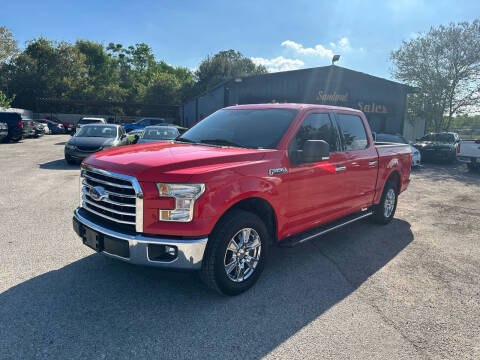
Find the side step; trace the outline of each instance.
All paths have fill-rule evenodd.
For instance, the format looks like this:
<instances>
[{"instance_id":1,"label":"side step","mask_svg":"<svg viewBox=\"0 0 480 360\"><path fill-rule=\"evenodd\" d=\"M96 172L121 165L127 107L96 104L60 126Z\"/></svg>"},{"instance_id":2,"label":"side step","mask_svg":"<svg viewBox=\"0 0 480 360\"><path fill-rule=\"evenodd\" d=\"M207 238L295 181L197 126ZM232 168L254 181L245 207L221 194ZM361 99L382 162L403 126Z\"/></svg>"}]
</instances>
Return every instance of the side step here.
<instances>
[{"instance_id":1,"label":"side step","mask_svg":"<svg viewBox=\"0 0 480 360\"><path fill-rule=\"evenodd\" d=\"M337 229L361 219L372 215L373 211L369 209L364 211L355 213L312 229L306 231L300 234L294 235L286 238L279 243L279 246L284 247L293 247L300 244L313 239Z\"/></svg>"}]
</instances>

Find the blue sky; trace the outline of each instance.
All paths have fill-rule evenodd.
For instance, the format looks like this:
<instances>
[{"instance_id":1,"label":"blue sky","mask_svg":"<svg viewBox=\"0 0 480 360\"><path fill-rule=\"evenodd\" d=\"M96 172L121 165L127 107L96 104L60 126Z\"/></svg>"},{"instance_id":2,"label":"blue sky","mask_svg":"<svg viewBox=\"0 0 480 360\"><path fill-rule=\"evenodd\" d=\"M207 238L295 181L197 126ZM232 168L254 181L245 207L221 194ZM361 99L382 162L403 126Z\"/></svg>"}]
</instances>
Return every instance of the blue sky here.
<instances>
[{"instance_id":1,"label":"blue sky","mask_svg":"<svg viewBox=\"0 0 480 360\"><path fill-rule=\"evenodd\" d=\"M204 57L222 50L233 48L273 71L328 65L332 54L342 54L338 65L390 79L389 53L393 49L398 48L403 40L413 37L416 33L428 31L431 26L452 22L471 21L476 17L480 17L480 0L462 1L391 0L377 1L302 1L262 0L159 1L87 0L77 1L21 0L3 2L0 15L0 25L5 25L12 31L22 47L27 40L41 36L54 40L74 41L85 38L105 43L113 42L127 45L144 42L150 45L158 59L164 59L168 64L185 66L194 69Z\"/></svg>"}]
</instances>

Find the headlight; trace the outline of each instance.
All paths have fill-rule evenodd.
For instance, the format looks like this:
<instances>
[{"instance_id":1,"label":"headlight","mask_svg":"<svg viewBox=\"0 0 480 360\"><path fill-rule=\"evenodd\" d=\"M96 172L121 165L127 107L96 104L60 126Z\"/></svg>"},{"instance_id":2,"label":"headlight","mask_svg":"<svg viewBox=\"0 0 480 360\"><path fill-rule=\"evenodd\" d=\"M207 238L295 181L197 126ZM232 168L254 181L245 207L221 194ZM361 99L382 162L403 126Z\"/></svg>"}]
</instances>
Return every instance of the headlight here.
<instances>
[{"instance_id":1,"label":"headlight","mask_svg":"<svg viewBox=\"0 0 480 360\"><path fill-rule=\"evenodd\" d=\"M75 148L75 146L70 144L66 144L65 148L69 150L74 150Z\"/></svg>"},{"instance_id":2,"label":"headlight","mask_svg":"<svg viewBox=\"0 0 480 360\"><path fill-rule=\"evenodd\" d=\"M191 222L193 218L194 206L195 200L199 198L205 191L205 184L186 184L164 183L156 183L160 197L173 197L175 200L175 208L172 210L159 210L159 221Z\"/></svg>"}]
</instances>

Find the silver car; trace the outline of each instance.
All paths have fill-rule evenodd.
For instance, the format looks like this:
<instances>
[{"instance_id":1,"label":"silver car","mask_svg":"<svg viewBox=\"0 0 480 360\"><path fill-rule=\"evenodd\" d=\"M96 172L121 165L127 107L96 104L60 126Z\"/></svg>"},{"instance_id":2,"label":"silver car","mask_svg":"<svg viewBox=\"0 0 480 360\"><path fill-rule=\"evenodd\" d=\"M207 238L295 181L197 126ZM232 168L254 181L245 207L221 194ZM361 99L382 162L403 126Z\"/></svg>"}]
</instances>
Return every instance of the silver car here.
<instances>
[{"instance_id":1,"label":"silver car","mask_svg":"<svg viewBox=\"0 0 480 360\"><path fill-rule=\"evenodd\" d=\"M174 126L146 126L143 133L138 139L137 144L155 142L169 141L174 139L179 136L179 130Z\"/></svg>"},{"instance_id":2,"label":"silver car","mask_svg":"<svg viewBox=\"0 0 480 360\"><path fill-rule=\"evenodd\" d=\"M73 164L81 161L88 156L96 152L118 146L129 144L128 138L123 127L119 125L95 123L96 124L83 125L67 143L66 143L64 152L66 163Z\"/></svg>"}]
</instances>

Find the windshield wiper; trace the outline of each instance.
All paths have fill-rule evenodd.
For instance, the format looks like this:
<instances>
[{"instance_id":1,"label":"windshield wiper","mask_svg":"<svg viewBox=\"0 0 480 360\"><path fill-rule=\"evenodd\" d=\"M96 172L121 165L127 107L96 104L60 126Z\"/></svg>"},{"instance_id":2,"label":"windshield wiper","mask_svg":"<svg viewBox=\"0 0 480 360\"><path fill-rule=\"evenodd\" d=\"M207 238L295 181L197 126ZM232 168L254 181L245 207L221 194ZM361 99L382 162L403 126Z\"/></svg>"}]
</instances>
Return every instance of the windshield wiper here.
<instances>
[{"instance_id":1,"label":"windshield wiper","mask_svg":"<svg viewBox=\"0 0 480 360\"><path fill-rule=\"evenodd\" d=\"M176 142L192 143L197 143L197 142L191 139L185 138L179 138L175 139L172 139Z\"/></svg>"},{"instance_id":2,"label":"windshield wiper","mask_svg":"<svg viewBox=\"0 0 480 360\"><path fill-rule=\"evenodd\" d=\"M243 148L247 148L244 146L231 141L223 139L203 139L198 142L202 143L218 145L229 146Z\"/></svg>"}]
</instances>

